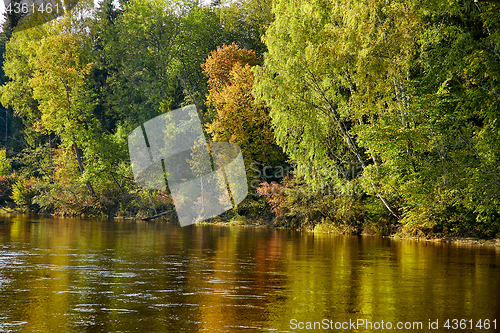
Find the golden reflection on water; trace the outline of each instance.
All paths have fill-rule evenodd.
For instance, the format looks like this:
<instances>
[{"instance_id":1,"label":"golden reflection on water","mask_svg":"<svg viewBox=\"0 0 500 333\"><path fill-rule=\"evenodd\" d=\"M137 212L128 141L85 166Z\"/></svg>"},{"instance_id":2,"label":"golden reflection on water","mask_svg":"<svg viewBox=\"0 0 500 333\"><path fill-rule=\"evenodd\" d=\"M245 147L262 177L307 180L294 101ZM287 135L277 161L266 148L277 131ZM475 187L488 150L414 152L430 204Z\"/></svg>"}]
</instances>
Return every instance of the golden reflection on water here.
<instances>
[{"instance_id":1,"label":"golden reflection on water","mask_svg":"<svg viewBox=\"0 0 500 333\"><path fill-rule=\"evenodd\" d=\"M375 321L420 321L427 325L429 319L497 319L500 326L499 282L500 278L500 258L498 249L482 247L460 247L451 245L401 241L372 237L352 237L259 228L204 226L181 227L155 222L60 219L23 216L4 217L0 224L0 332L127 332L132 331L155 332L226 332L291 331L290 320L295 318L298 322L366 320Z\"/></svg>"}]
</instances>

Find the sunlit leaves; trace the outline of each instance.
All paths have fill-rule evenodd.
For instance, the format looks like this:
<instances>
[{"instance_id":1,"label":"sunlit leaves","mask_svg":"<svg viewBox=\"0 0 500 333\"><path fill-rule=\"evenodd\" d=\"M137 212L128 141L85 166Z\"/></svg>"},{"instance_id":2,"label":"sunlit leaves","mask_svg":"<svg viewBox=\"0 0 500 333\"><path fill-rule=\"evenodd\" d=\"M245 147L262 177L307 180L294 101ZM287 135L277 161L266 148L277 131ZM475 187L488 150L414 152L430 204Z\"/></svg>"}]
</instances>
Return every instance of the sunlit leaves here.
<instances>
[{"instance_id":1,"label":"sunlit leaves","mask_svg":"<svg viewBox=\"0 0 500 333\"><path fill-rule=\"evenodd\" d=\"M205 72L209 77L210 92L207 97L209 106L214 112L214 119L206 125L207 131L214 141L232 142L238 144L241 148L248 168L255 161L268 165L283 161L284 157L279 147L276 146L273 133L270 126L269 109L262 103L256 102L252 94L254 79L251 66L256 64L257 60L254 52L245 49L241 49L235 44L221 47L216 51L212 52L203 66Z\"/></svg>"},{"instance_id":2,"label":"sunlit leaves","mask_svg":"<svg viewBox=\"0 0 500 333\"><path fill-rule=\"evenodd\" d=\"M270 107L277 141L302 170L331 170L358 160L364 161L365 167L362 180L368 194L386 197L403 215L405 222L439 224L448 217L457 222L466 215L492 218L497 210L500 141L497 118L499 102L498 80L500 71L498 15L496 4L483 4L431 1L423 3L415 1L357 1L331 2L312 0L302 2L274 1L276 19L267 32L265 39L269 51L265 56L265 65L256 70L256 92ZM305 171L304 175L309 182L313 182L313 175ZM334 178L322 178L322 182L339 182Z\"/></svg>"}]
</instances>

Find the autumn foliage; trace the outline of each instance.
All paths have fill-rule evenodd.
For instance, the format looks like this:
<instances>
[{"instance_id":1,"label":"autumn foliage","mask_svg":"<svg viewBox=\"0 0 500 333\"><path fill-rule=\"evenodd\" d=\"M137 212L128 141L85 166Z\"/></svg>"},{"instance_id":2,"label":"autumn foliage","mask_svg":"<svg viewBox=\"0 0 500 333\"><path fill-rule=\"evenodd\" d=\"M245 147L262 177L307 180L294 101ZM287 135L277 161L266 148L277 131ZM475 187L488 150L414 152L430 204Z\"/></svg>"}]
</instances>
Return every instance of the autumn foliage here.
<instances>
[{"instance_id":1,"label":"autumn foliage","mask_svg":"<svg viewBox=\"0 0 500 333\"><path fill-rule=\"evenodd\" d=\"M207 99L207 104L214 114L214 120L206 125L207 131L214 141L220 141L236 143L241 147L247 166L256 161L265 164L272 164L283 160L284 156L280 148L276 145L273 132L270 125L269 108L263 103L256 102L252 94L254 79L251 67L256 64L258 59L252 50L240 49L238 45L234 44L221 47L211 53L206 62L202 65L205 73L209 76L208 81L211 89Z\"/></svg>"},{"instance_id":2,"label":"autumn foliage","mask_svg":"<svg viewBox=\"0 0 500 333\"><path fill-rule=\"evenodd\" d=\"M258 59L253 50L241 49L235 42L228 46L227 45L219 46L216 51L212 51L205 63L201 65L203 71L208 77L208 84L211 91L213 90L217 91L230 82L231 71L236 63L253 66L258 63Z\"/></svg>"}]
</instances>

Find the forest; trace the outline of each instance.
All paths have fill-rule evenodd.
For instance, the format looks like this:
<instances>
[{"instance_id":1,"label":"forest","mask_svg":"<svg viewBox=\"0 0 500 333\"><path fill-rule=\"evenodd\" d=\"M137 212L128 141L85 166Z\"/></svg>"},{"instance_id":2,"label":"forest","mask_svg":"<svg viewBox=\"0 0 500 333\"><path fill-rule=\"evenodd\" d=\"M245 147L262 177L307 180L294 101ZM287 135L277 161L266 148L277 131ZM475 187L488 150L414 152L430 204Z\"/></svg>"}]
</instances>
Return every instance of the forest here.
<instances>
[{"instance_id":1,"label":"forest","mask_svg":"<svg viewBox=\"0 0 500 333\"><path fill-rule=\"evenodd\" d=\"M46 23L23 25L23 18L6 17L0 37L1 68L0 73L0 202L4 211L112 218L148 218L174 208L169 190L146 190L135 185L128 154L127 137L134 128L159 115L192 104L196 105L208 141L234 142L241 147L247 171L249 195L237 208L212 220L239 223L258 223L281 227L310 229L351 234L370 234L427 237L450 236L492 238L500 236L500 42L500 4L467 0L300 0L216 0L209 3L192 0L104 0L96 6L93 1L81 0L63 15Z\"/></svg>"}]
</instances>

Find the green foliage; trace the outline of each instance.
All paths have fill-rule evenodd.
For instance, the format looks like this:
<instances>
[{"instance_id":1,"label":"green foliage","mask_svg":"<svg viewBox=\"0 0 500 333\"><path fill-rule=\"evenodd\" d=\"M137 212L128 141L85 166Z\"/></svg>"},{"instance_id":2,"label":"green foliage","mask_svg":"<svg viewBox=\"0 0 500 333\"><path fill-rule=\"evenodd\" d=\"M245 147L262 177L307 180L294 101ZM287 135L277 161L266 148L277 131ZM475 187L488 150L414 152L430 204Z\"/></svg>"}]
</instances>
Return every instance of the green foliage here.
<instances>
[{"instance_id":1,"label":"green foliage","mask_svg":"<svg viewBox=\"0 0 500 333\"><path fill-rule=\"evenodd\" d=\"M145 207L136 209L134 202L142 200L134 183L127 151L127 136L132 129L156 115L183 104L194 102L201 107L208 87L200 64L216 46L221 36L219 14L211 7L198 5L196 1L134 1L123 4L122 9L115 8L111 1L102 2L95 11L91 2L83 2L61 19L14 34L6 44L4 70L9 79L0 90L3 105L12 107L16 115L23 120L24 149L15 156L15 166L25 178L34 175L42 178L43 190L35 199L44 210L67 215L94 214L112 215L118 212L123 215L137 214L141 211L150 211Z\"/></svg>"},{"instance_id":2,"label":"green foliage","mask_svg":"<svg viewBox=\"0 0 500 333\"><path fill-rule=\"evenodd\" d=\"M15 182L16 182L16 178L17 178L15 174L11 174L9 175L0 175L0 202L4 204L7 204L11 198L12 194L12 187Z\"/></svg>"},{"instance_id":3,"label":"green foliage","mask_svg":"<svg viewBox=\"0 0 500 333\"><path fill-rule=\"evenodd\" d=\"M274 7L275 18L264 38L269 52L264 55L265 65L256 69L255 91L271 108L270 114L277 142L298 166L298 176L303 176L306 183L319 189L326 184L335 186L359 180L370 197L378 198L383 206L403 223L429 228L437 228L446 232L463 230L493 237L500 229L498 218L500 185L498 155L499 146L497 112L500 99L498 84L499 62L499 29L498 4L484 4L429 1L424 4L416 1L362 1L328 2L317 0L294 2L275 0ZM362 172L354 178L346 177L344 172L353 162L360 163Z\"/></svg>"},{"instance_id":4,"label":"green foliage","mask_svg":"<svg viewBox=\"0 0 500 333\"><path fill-rule=\"evenodd\" d=\"M6 157L6 150L4 149L0 149L0 176L2 176L9 175L11 172L12 171L11 160Z\"/></svg>"},{"instance_id":5,"label":"green foliage","mask_svg":"<svg viewBox=\"0 0 500 333\"><path fill-rule=\"evenodd\" d=\"M244 48L255 51L258 56L262 55L266 50L266 46L262 41L262 37L274 18L272 11L272 0L239 0L237 1L223 1L224 5L220 8L221 14L221 20L223 25L226 30L226 34L225 38L231 41L235 41Z\"/></svg>"},{"instance_id":6,"label":"green foliage","mask_svg":"<svg viewBox=\"0 0 500 333\"><path fill-rule=\"evenodd\" d=\"M244 225L249 224L250 221L249 221L247 217L239 215L240 214L235 214L230 220L230 224L233 225Z\"/></svg>"},{"instance_id":7,"label":"green foliage","mask_svg":"<svg viewBox=\"0 0 500 333\"><path fill-rule=\"evenodd\" d=\"M21 179L15 182L12 187L12 193L11 197L17 206L22 210L30 211L36 209L33 201L32 200L38 193L37 184L39 181L39 179L33 177L28 179L28 178Z\"/></svg>"},{"instance_id":8,"label":"green foliage","mask_svg":"<svg viewBox=\"0 0 500 333\"><path fill-rule=\"evenodd\" d=\"M292 177L287 177L279 185L275 182L267 183L261 183L256 192L267 200L277 218L275 223L279 226L286 226L295 228L300 226L304 227L315 228L318 223L322 222L323 226L330 224L330 229L336 230L336 232L352 234L359 234L365 221L366 210L364 206L363 208L361 195L350 194L342 194L335 188L326 187L319 189L314 187L300 178Z\"/></svg>"},{"instance_id":9,"label":"green foliage","mask_svg":"<svg viewBox=\"0 0 500 333\"><path fill-rule=\"evenodd\" d=\"M119 9L106 0L95 10L92 1L82 1L64 17L23 31L5 31L0 40L0 52L4 55L0 101L7 110L10 139L9 150L0 150L0 199L5 201L9 195L21 209L40 209L65 215L148 216L173 208L169 192L139 190L135 185L127 152L127 135L134 128L157 115L187 104L196 104L212 140L236 142L242 149L247 166L258 161L260 167L285 163L285 153L296 170L293 178L259 187L259 199L249 198L229 217L275 214L277 225L317 227L349 233L372 232L382 234L394 233L393 219L405 225L401 232L442 234L447 233L493 237L500 232L500 124L497 117L500 104L500 4L468 1L367 0L326 1L240 0L203 5L193 0L135 0L122 3Z\"/></svg>"}]
</instances>

